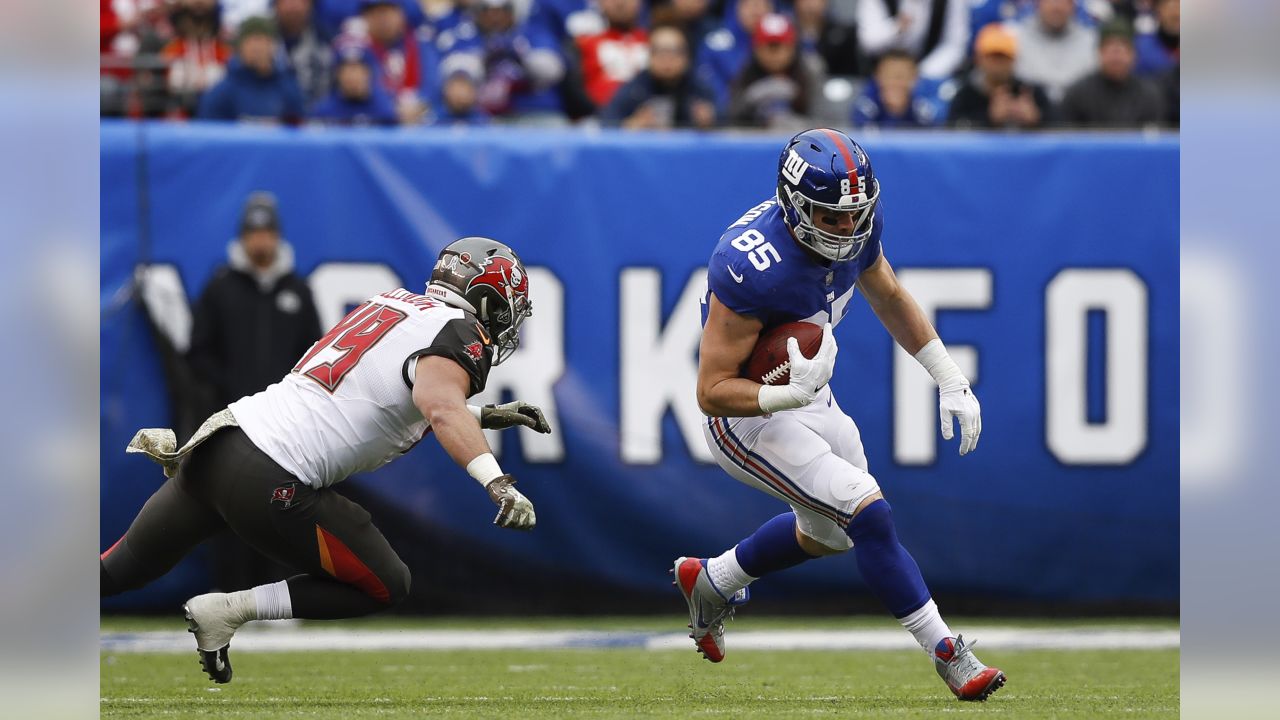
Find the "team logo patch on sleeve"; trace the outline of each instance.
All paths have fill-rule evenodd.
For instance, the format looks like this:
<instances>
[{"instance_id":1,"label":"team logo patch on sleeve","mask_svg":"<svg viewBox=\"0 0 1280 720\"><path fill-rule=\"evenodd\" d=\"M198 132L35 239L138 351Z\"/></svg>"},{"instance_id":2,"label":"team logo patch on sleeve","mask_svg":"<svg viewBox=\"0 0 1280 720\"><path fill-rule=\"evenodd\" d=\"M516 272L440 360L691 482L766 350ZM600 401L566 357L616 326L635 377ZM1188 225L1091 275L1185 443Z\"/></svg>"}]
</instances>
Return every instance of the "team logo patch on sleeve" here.
<instances>
[{"instance_id":1,"label":"team logo patch on sleeve","mask_svg":"<svg viewBox=\"0 0 1280 720\"><path fill-rule=\"evenodd\" d=\"M483 344L478 341L467 344L464 349L473 360L480 361L483 357Z\"/></svg>"}]
</instances>

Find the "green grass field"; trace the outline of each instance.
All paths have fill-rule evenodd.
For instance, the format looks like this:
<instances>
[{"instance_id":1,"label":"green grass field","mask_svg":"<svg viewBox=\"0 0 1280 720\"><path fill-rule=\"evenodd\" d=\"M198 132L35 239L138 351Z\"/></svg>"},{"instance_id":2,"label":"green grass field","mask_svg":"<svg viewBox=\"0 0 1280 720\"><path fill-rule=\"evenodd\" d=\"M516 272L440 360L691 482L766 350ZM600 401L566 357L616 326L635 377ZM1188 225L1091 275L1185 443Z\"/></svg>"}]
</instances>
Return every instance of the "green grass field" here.
<instances>
[{"instance_id":1,"label":"green grass field","mask_svg":"<svg viewBox=\"0 0 1280 720\"><path fill-rule=\"evenodd\" d=\"M1009 673L1009 684L983 705L954 701L921 653L906 651L732 651L734 629L886 627L883 620L749 618L729 625L730 656L719 666L702 661L690 647L687 652L628 649L306 652L232 653L236 679L229 685L215 686L200 671L195 653L101 653L101 717L395 718L444 715L462 718L616 718L701 716L734 718L831 717L931 717L944 713L1023 718L1175 717L1179 709L1179 653L1175 650L985 651L979 656ZM473 620L408 621L392 618L343 625L358 629L431 628L585 628L582 620L517 620L480 625ZM671 630L670 622L657 619L593 620L590 629ZM103 632L175 629L175 622L161 620L107 620ZM1090 621L1086 625L1174 629L1175 622ZM1004 624L1046 627L1048 623L1023 621ZM989 618L972 624L994 625Z\"/></svg>"}]
</instances>

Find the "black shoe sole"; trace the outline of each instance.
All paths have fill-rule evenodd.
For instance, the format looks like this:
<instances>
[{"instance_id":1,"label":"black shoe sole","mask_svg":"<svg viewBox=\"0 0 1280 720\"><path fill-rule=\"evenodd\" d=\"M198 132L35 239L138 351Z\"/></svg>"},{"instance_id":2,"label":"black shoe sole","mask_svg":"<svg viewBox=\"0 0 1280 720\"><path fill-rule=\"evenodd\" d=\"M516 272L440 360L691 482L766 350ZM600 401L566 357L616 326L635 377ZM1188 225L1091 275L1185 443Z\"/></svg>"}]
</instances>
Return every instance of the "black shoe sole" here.
<instances>
[{"instance_id":1,"label":"black shoe sole","mask_svg":"<svg viewBox=\"0 0 1280 720\"><path fill-rule=\"evenodd\" d=\"M213 651L207 651L197 648L199 663L204 671L213 682L220 684L225 684L231 681L233 674L232 666L229 660L229 644ZM184 603L183 608L184 616L188 624L188 632L195 634L199 626L193 618L187 606Z\"/></svg>"}]
</instances>

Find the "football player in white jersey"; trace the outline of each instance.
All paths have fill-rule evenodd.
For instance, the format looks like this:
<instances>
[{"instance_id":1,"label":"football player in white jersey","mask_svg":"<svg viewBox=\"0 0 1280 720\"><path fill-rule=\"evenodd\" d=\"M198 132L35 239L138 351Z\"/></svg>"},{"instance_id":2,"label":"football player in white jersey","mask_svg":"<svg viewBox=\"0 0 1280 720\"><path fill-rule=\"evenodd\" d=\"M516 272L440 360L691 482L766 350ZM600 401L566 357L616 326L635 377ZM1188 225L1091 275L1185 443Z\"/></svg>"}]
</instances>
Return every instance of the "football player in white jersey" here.
<instances>
[{"instance_id":1,"label":"football player in white jersey","mask_svg":"<svg viewBox=\"0 0 1280 720\"><path fill-rule=\"evenodd\" d=\"M750 210L724 232L709 262L697 385L698 403L708 417L704 434L716 460L734 478L787 502L792 507L716 558L679 557L673 565L674 580L689 605L691 636L706 659L721 662L725 654L723 623L747 597L747 586L758 578L819 557L853 550L864 582L927 652L947 686L960 700L984 700L1005 682L1004 672L978 662L970 644L954 634L942 618L914 560L899 541L889 505L868 466L857 426L839 407L829 386L837 350L830 328L841 321L858 287L886 329L938 381L942 437L953 438L953 417L961 427L960 455L975 449L981 430L980 406L969 383L910 294L898 282L881 248L883 218L879 184L866 152L845 134L831 129L814 129L795 135L781 151L775 195ZM800 354L795 338L789 339L789 384L772 386L739 375L763 331L795 320L825 325L821 347L812 359ZM880 382L853 374L851 384Z\"/></svg>"},{"instance_id":2,"label":"football player in white jersey","mask_svg":"<svg viewBox=\"0 0 1280 720\"><path fill-rule=\"evenodd\" d=\"M518 402L480 408L465 401L484 388L489 370L517 349L521 324L531 313L527 273L512 249L492 239L472 237L455 241L441 252L423 295L398 288L367 299L311 347L289 374L260 393L240 399L208 420L187 444L177 449L171 430L141 430L129 447L163 463L168 481L148 500L123 537L101 555L101 593L103 597L144 586L168 571L201 541L227 527L265 555L302 572L290 579L237 592L204 594L191 598L183 607L205 671L218 683L230 682L229 641L238 627L249 620L350 618L384 610L406 598L410 572L362 508L330 489L353 473L372 471L409 451L431 431L457 464L480 483L499 509L495 524L526 531L535 525L534 507L494 459L482 431L522 425L544 433L551 431L538 407Z\"/></svg>"}]
</instances>

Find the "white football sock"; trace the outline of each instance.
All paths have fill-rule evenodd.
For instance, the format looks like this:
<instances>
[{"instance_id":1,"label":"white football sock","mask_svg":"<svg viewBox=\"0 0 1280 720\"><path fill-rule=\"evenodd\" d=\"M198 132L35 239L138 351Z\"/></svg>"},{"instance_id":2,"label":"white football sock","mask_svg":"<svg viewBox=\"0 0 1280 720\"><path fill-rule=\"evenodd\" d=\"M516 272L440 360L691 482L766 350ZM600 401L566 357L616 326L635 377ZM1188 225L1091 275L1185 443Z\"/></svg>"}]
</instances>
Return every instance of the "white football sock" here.
<instances>
[{"instance_id":1,"label":"white football sock","mask_svg":"<svg viewBox=\"0 0 1280 720\"><path fill-rule=\"evenodd\" d=\"M727 598L748 585L756 579L745 572L740 565L736 556L736 546L719 556L708 560L707 567L710 579L715 587Z\"/></svg>"},{"instance_id":2,"label":"white football sock","mask_svg":"<svg viewBox=\"0 0 1280 720\"><path fill-rule=\"evenodd\" d=\"M931 657L936 646L944 637L955 637L949 627L941 617L934 600L930 599L921 608L907 616L899 619L900 623L914 636L916 640Z\"/></svg>"},{"instance_id":3,"label":"white football sock","mask_svg":"<svg viewBox=\"0 0 1280 720\"><path fill-rule=\"evenodd\" d=\"M256 609L253 619L264 620L292 619L291 599L287 581L282 581L255 587L250 591L254 597Z\"/></svg>"}]
</instances>

